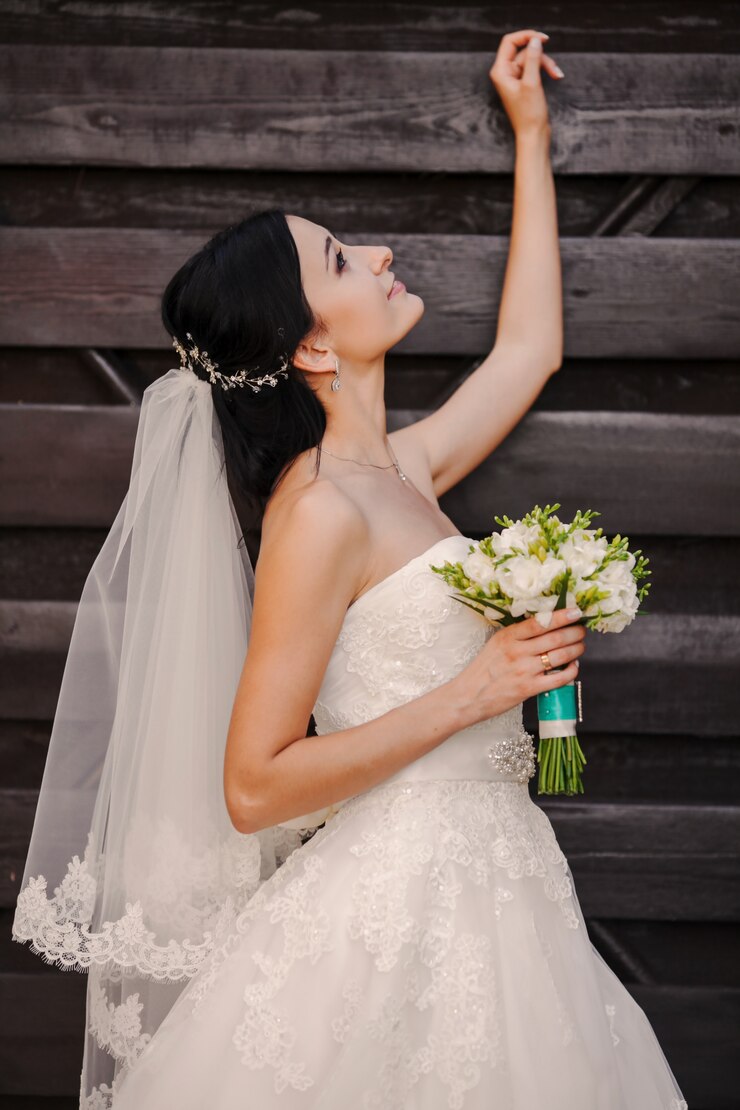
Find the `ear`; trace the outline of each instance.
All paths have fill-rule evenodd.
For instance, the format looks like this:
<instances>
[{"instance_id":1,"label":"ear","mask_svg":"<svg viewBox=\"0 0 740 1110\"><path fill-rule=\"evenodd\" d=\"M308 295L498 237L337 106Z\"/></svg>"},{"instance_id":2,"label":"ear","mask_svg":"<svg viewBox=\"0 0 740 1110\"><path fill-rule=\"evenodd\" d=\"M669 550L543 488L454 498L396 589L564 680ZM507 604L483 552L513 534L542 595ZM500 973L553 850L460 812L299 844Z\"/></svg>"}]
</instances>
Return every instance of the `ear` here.
<instances>
[{"instance_id":1,"label":"ear","mask_svg":"<svg viewBox=\"0 0 740 1110\"><path fill-rule=\"evenodd\" d=\"M291 360L294 366L303 371L310 372L324 372L335 369L335 356L333 351L330 347L312 344L302 341L296 349Z\"/></svg>"}]
</instances>

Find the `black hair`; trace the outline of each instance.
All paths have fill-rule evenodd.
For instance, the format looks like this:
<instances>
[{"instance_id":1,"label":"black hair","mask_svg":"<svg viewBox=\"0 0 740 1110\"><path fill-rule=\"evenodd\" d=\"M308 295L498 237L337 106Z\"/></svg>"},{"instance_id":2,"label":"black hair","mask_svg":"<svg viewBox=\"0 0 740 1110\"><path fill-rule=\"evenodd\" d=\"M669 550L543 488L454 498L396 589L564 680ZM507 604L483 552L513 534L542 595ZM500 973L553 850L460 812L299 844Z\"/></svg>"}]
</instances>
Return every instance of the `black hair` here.
<instances>
[{"instance_id":1,"label":"black hair","mask_svg":"<svg viewBox=\"0 0 740 1110\"><path fill-rule=\"evenodd\" d=\"M162 296L161 315L165 330L189 351L195 343L226 376L246 367L254 379L279 370L283 356L287 356L287 377L279 375L275 387L265 382L256 393L248 384L225 389L218 383L211 385L214 406L221 426L227 479L242 528L259 533L267 499L300 453L316 446L319 469L320 445L326 426L326 410L300 370L292 365L292 357L300 341L322 333L325 324L311 309L303 292L298 251L282 209L263 210L218 232L172 276ZM209 381L206 370L190 359L197 376Z\"/></svg>"}]
</instances>

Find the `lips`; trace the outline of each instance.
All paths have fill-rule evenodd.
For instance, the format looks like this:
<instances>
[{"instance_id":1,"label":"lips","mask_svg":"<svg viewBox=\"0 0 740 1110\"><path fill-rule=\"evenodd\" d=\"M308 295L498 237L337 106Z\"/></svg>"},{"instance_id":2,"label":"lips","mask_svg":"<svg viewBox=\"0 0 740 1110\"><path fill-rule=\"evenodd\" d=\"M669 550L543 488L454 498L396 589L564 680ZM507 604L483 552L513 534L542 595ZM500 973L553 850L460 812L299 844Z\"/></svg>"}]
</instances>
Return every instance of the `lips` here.
<instances>
[{"instance_id":1,"label":"lips","mask_svg":"<svg viewBox=\"0 0 740 1110\"><path fill-rule=\"evenodd\" d=\"M396 279L393 284L388 294L388 299L391 299L395 295L406 290L405 284L401 282Z\"/></svg>"}]
</instances>

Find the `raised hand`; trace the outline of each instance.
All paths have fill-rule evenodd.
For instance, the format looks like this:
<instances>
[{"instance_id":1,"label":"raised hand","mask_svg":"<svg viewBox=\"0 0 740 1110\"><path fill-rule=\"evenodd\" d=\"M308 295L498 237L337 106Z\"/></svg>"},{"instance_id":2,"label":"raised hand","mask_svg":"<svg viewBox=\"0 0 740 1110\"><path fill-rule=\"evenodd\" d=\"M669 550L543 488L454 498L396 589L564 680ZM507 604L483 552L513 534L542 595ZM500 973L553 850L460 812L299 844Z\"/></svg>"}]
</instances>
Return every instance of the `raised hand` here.
<instances>
[{"instance_id":1,"label":"raised hand","mask_svg":"<svg viewBox=\"0 0 740 1110\"><path fill-rule=\"evenodd\" d=\"M504 34L499 46L494 63L488 73L500 97L516 135L531 130L542 130L549 126L548 108L540 76L540 69L544 68L553 78L562 78L564 74L551 57L544 53L543 41L549 38L548 34L530 29Z\"/></svg>"}]
</instances>

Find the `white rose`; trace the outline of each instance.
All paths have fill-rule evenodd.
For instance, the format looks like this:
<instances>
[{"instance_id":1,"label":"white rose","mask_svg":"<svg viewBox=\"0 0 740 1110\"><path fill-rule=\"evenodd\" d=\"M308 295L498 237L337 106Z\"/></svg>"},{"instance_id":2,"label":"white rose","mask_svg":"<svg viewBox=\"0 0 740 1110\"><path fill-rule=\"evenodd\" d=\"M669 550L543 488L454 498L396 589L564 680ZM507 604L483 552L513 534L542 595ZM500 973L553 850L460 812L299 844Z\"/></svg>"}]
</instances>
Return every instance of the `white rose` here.
<instances>
[{"instance_id":1,"label":"white rose","mask_svg":"<svg viewBox=\"0 0 740 1110\"><path fill-rule=\"evenodd\" d=\"M600 565L609 544L603 536L595 538L583 529L575 529L573 533L564 540L559 548L559 557L564 559L573 574L582 577L587 577L595 572Z\"/></svg>"},{"instance_id":2,"label":"white rose","mask_svg":"<svg viewBox=\"0 0 740 1110\"><path fill-rule=\"evenodd\" d=\"M463 572L473 583L487 589L497 580L497 571L490 558L477 548L469 553L465 559L461 561Z\"/></svg>"}]
</instances>

